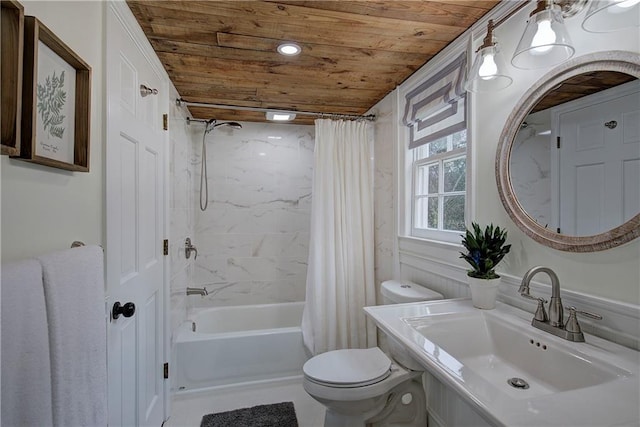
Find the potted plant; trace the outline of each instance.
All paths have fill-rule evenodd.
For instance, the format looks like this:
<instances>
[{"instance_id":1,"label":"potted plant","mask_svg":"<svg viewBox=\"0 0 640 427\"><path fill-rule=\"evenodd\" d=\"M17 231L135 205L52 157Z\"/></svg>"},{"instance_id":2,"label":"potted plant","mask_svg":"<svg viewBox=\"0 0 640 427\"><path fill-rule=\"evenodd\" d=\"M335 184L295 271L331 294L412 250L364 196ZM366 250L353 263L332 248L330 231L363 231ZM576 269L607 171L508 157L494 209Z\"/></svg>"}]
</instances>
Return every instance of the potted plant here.
<instances>
[{"instance_id":1,"label":"potted plant","mask_svg":"<svg viewBox=\"0 0 640 427\"><path fill-rule=\"evenodd\" d=\"M473 305L478 308L485 309L494 309L500 278L495 269L498 264L510 250L511 245L506 245L507 231L489 224L483 231L477 223L472 223L472 230L467 229L463 236L462 243L467 252L461 252L461 258L465 259L472 267L467 273L472 296Z\"/></svg>"}]
</instances>

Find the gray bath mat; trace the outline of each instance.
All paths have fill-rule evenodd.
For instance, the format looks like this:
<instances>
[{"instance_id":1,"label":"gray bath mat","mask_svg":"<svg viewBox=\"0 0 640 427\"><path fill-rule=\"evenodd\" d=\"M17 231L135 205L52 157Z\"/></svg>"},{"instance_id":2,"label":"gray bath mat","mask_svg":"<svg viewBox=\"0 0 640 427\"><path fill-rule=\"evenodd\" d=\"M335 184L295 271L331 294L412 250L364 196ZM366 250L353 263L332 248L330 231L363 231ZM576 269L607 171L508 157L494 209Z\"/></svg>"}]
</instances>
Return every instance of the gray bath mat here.
<instances>
[{"instance_id":1,"label":"gray bath mat","mask_svg":"<svg viewBox=\"0 0 640 427\"><path fill-rule=\"evenodd\" d=\"M284 402L274 404L262 405L224 412L205 415L202 419L201 423L201 427L298 427L294 406L292 402Z\"/></svg>"}]
</instances>

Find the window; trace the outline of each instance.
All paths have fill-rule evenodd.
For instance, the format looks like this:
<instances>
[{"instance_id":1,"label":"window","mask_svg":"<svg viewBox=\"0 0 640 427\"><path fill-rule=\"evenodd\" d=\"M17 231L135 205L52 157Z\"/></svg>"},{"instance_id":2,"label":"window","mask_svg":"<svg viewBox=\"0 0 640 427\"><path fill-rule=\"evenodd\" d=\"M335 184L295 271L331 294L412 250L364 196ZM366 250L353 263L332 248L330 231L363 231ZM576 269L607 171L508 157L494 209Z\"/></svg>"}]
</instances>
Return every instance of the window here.
<instances>
[{"instance_id":1,"label":"window","mask_svg":"<svg viewBox=\"0 0 640 427\"><path fill-rule=\"evenodd\" d=\"M413 155L412 176L412 196L411 235L418 237L430 237L443 238L443 232L456 232L451 238L457 238L461 231L465 230L466 169L467 130L463 129L412 149L409 153Z\"/></svg>"},{"instance_id":2,"label":"window","mask_svg":"<svg viewBox=\"0 0 640 427\"><path fill-rule=\"evenodd\" d=\"M407 130L408 150L403 153L406 167L405 184L405 198L406 213L404 221L406 233L412 236L450 242L459 242L461 232L465 230L465 216L467 201L467 123L466 92L464 88L467 52L462 47L458 53L453 52L444 60L430 68L426 77L401 92L405 100L403 122Z\"/></svg>"}]
</instances>

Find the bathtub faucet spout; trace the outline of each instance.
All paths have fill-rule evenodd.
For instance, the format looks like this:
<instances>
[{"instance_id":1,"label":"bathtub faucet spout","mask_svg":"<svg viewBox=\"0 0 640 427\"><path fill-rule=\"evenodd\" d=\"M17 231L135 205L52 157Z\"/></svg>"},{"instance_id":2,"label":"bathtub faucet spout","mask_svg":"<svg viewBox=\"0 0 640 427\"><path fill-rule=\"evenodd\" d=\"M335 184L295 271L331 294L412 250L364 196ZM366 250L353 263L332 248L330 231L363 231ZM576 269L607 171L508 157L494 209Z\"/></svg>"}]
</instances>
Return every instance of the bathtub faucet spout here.
<instances>
[{"instance_id":1,"label":"bathtub faucet spout","mask_svg":"<svg viewBox=\"0 0 640 427\"><path fill-rule=\"evenodd\" d=\"M199 288L187 287L186 292L187 295L199 295L204 296L208 295L208 291L203 287L204 288Z\"/></svg>"}]
</instances>

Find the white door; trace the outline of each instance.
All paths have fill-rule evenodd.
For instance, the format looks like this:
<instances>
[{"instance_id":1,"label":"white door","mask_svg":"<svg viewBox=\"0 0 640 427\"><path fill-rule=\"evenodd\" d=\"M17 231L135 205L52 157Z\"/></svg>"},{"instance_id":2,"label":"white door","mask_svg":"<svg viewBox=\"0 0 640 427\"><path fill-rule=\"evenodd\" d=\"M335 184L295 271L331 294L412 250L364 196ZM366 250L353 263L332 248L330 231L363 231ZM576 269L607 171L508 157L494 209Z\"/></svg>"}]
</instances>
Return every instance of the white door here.
<instances>
[{"instance_id":1,"label":"white door","mask_svg":"<svg viewBox=\"0 0 640 427\"><path fill-rule=\"evenodd\" d=\"M612 229L630 219L640 211L640 201L638 187L640 180L640 107L639 85L636 81L621 87L610 90L620 94L603 102L561 113L558 118L561 140L559 154L560 193L559 198L560 229L563 234L578 236L594 235Z\"/></svg>"},{"instance_id":2,"label":"white door","mask_svg":"<svg viewBox=\"0 0 640 427\"><path fill-rule=\"evenodd\" d=\"M107 213L106 275L109 310L117 303L123 304L134 303L135 311L111 319L108 332L109 424L113 426L160 426L164 418L165 401L163 369L164 361L164 295L165 263L162 244L165 225L165 153L166 135L162 128L162 115L168 106L167 83L148 61L110 2L108 7L107 22L106 94L108 99L106 155L107 159L106 175ZM157 94L141 95L140 85L159 90Z\"/></svg>"}]
</instances>

